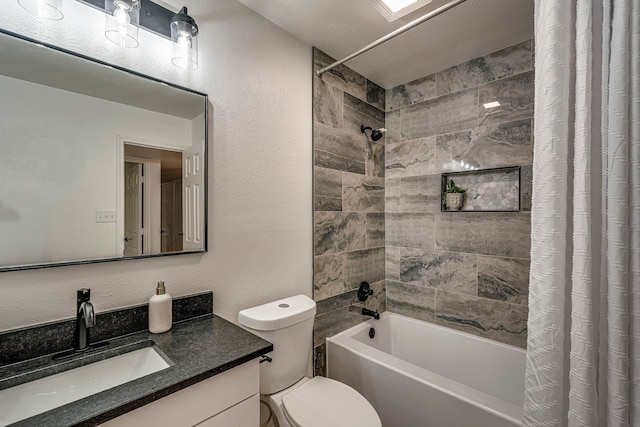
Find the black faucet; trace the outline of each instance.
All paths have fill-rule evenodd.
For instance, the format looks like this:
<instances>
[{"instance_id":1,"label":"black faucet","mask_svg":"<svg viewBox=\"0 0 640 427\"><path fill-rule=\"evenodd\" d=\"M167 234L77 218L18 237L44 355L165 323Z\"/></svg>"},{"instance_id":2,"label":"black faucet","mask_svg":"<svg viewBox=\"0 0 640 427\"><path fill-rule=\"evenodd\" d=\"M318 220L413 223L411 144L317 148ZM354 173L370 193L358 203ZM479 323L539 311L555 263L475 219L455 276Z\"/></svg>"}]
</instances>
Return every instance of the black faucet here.
<instances>
[{"instance_id":1,"label":"black faucet","mask_svg":"<svg viewBox=\"0 0 640 427\"><path fill-rule=\"evenodd\" d=\"M371 310L366 308L362 308L362 312L361 310L362 315L369 316L373 317L374 319L379 320L380 318L380 316L377 310Z\"/></svg>"},{"instance_id":2,"label":"black faucet","mask_svg":"<svg viewBox=\"0 0 640 427\"><path fill-rule=\"evenodd\" d=\"M74 344L74 351L80 351L87 350L89 348L89 329L96 325L95 312L92 304L90 301L90 289L83 288L77 291L76 327L75 329Z\"/></svg>"}]
</instances>

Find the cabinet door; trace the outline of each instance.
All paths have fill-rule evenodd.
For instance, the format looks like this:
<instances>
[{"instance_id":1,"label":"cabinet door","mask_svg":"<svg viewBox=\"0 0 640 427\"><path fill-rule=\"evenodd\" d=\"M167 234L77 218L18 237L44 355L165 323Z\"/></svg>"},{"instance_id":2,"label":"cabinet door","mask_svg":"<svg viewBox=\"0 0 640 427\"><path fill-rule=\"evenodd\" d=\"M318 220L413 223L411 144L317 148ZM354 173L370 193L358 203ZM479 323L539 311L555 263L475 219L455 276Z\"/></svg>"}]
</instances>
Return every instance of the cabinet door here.
<instances>
[{"instance_id":1,"label":"cabinet door","mask_svg":"<svg viewBox=\"0 0 640 427\"><path fill-rule=\"evenodd\" d=\"M189 427L197 425L205 420L237 405L256 395L259 391L259 363L258 358L207 379L104 423L104 427L152 426L157 427ZM259 416L253 427L259 424ZM259 402L256 407L259 412Z\"/></svg>"},{"instance_id":2,"label":"cabinet door","mask_svg":"<svg viewBox=\"0 0 640 427\"><path fill-rule=\"evenodd\" d=\"M259 425L260 419L259 409L260 404L259 395L257 394L228 409L223 412L204 421L195 427L255 427Z\"/></svg>"}]
</instances>

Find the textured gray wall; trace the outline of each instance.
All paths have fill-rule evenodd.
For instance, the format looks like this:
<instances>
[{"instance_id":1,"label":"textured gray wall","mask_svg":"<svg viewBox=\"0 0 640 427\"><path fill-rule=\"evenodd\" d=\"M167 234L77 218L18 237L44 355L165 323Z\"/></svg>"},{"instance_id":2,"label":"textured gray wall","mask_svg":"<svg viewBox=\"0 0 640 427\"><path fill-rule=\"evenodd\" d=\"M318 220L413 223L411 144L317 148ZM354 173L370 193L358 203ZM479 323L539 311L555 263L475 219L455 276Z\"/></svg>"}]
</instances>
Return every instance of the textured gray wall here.
<instances>
[{"instance_id":1,"label":"textured gray wall","mask_svg":"<svg viewBox=\"0 0 640 427\"><path fill-rule=\"evenodd\" d=\"M318 302L314 336L314 362L316 374L325 375L325 338L364 320L363 315L349 309L356 298L356 290L362 280L369 282L376 293L367 302L367 306L383 311L385 306L384 280L385 276L384 197L384 139L373 142L360 132L360 126L385 127L385 90L344 66L340 66L318 78L314 76L313 92L314 198L314 299ZM314 71L327 65L334 60L314 48Z\"/></svg>"},{"instance_id":2,"label":"textured gray wall","mask_svg":"<svg viewBox=\"0 0 640 427\"><path fill-rule=\"evenodd\" d=\"M533 145L532 134L534 85L532 40L508 48L386 91L386 126L389 130L386 140L385 208L386 240L386 284L387 310L522 347L526 346L530 232L530 194ZM467 170L465 166L481 169L515 166L522 166L521 212L440 212L441 173ZM483 103L500 101L501 107L485 109ZM468 175L462 180L467 182L474 176Z\"/></svg>"}]
</instances>

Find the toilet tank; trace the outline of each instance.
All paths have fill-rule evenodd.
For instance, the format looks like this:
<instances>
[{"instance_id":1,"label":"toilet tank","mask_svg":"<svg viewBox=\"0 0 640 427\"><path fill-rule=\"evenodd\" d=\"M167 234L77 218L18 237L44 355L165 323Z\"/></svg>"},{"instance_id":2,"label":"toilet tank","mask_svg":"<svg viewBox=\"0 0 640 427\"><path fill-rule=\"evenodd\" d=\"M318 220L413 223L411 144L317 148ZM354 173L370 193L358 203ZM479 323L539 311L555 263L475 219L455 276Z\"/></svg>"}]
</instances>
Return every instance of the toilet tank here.
<instances>
[{"instance_id":1,"label":"toilet tank","mask_svg":"<svg viewBox=\"0 0 640 427\"><path fill-rule=\"evenodd\" d=\"M273 344L274 350L268 355L273 361L260 363L260 393L266 395L278 392L294 384L305 375L312 347L312 340L314 316L316 311L316 303L305 295L298 295L240 311L238 317L239 323L257 335Z\"/></svg>"}]
</instances>

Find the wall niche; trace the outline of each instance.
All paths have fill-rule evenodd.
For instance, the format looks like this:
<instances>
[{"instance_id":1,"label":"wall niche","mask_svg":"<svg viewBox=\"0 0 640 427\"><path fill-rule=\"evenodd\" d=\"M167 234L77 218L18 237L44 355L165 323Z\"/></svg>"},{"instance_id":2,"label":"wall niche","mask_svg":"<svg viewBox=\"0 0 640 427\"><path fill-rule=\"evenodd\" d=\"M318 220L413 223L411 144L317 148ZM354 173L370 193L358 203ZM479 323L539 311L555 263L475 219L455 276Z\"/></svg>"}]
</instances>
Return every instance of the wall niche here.
<instances>
[{"instance_id":1,"label":"wall niche","mask_svg":"<svg viewBox=\"0 0 640 427\"><path fill-rule=\"evenodd\" d=\"M519 166L498 168L445 173L441 174L441 211L454 212L519 212L521 208L521 170ZM452 186L463 189L465 194L462 205L458 210L446 204L446 194Z\"/></svg>"}]
</instances>

